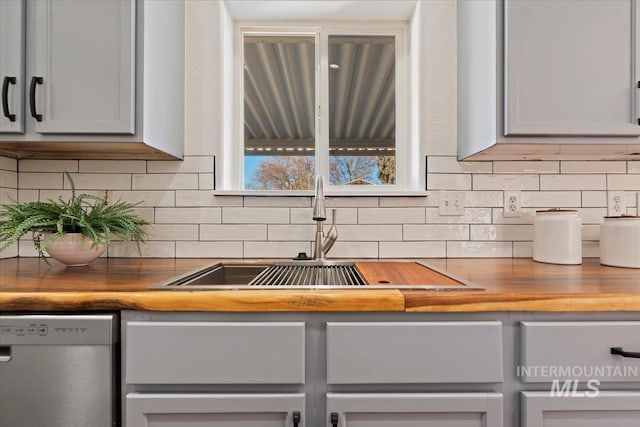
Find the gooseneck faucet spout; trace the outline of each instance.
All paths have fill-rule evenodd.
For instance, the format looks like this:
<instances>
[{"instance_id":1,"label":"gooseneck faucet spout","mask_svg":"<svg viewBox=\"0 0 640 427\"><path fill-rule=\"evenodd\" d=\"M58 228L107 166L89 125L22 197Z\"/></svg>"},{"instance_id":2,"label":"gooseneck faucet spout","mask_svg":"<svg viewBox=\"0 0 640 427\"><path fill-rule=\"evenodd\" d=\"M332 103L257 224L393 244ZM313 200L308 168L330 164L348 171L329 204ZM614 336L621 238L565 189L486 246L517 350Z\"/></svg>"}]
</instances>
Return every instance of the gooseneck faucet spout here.
<instances>
[{"instance_id":1,"label":"gooseneck faucet spout","mask_svg":"<svg viewBox=\"0 0 640 427\"><path fill-rule=\"evenodd\" d=\"M326 238L325 239L323 228L323 223L326 219L326 210L324 202L323 181L323 176L317 175L315 181L315 191L313 203L313 220L317 222L317 227L315 235L314 252L313 258L317 260L322 260L326 259L326 254L331 248L337 239L336 218L336 210L333 208L332 221L332 226Z\"/></svg>"}]
</instances>

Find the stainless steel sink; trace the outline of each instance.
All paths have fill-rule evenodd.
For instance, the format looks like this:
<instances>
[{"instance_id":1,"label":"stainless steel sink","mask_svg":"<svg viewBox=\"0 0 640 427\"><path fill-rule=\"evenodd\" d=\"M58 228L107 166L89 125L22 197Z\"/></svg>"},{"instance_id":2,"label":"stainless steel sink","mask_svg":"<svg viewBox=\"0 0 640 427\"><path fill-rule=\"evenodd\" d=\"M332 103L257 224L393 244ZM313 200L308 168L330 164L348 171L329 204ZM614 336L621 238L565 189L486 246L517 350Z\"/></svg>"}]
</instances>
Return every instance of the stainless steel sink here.
<instances>
[{"instance_id":1,"label":"stainless steel sink","mask_svg":"<svg viewBox=\"0 0 640 427\"><path fill-rule=\"evenodd\" d=\"M458 278L423 263L418 263L456 281L462 286L430 284L420 285L378 284L368 285L357 270L354 262L334 261L297 261L293 262L260 263L244 262L219 262L202 269L186 274L168 282L153 286L149 289L162 290L181 290L186 291L209 290L279 289L398 289L413 289L445 291L450 290L482 290L483 288Z\"/></svg>"}]
</instances>

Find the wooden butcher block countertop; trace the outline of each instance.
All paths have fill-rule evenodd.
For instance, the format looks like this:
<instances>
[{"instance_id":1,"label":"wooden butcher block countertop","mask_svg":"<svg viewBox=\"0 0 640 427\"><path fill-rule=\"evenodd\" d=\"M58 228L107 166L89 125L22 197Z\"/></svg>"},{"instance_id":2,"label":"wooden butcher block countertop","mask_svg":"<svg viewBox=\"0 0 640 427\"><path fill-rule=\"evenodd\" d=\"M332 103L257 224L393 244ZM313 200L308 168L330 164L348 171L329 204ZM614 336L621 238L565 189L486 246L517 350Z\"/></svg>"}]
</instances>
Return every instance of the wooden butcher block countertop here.
<instances>
[{"instance_id":1,"label":"wooden butcher block countertop","mask_svg":"<svg viewBox=\"0 0 640 427\"><path fill-rule=\"evenodd\" d=\"M483 291L446 291L379 289L355 290L230 290L192 291L148 290L149 286L167 282L175 277L212 264L214 259L176 259L102 258L85 267L66 268L53 260L50 266L35 258L0 259L0 311L73 311L130 309L160 311L216 311L239 312L313 311L338 312L377 311L401 312L566 311L640 311L640 270L600 266L598 259L585 259L581 266L566 266L537 263L529 259L494 258L486 259L431 259L421 260L458 278L485 287ZM374 277L392 277L399 273L391 268L397 260L382 260L379 266L366 261L368 274Z\"/></svg>"}]
</instances>

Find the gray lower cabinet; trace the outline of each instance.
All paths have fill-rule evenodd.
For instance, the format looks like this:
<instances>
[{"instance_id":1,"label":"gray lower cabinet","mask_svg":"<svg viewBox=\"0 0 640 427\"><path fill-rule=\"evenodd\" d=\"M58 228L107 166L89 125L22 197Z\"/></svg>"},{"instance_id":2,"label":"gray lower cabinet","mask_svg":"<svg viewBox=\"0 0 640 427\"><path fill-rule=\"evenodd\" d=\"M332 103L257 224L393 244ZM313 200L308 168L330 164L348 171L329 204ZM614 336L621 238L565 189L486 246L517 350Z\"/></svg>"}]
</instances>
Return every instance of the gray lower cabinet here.
<instances>
[{"instance_id":1,"label":"gray lower cabinet","mask_svg":"<svg viewBox=\"0 0 640 427\"><path fill-rule=\"evenodd\" d=\"M336 427L458 427L503 427L502 395L498 393L366 393L362 394L350 393L328 393L327 398L327 420L325 425Z\"/></svg>"},{"instance_id":2,"label":"gray lower cabinet","mask_svg":"<svg viewBox=\"0 0 640 427\"><path fill-rule=\"evenodd\" d=\"M522 427L637 427L640 423L640 392L600 392L595 395L573 396L553 396L548 392L522 392L521 396L522 412Z\"/></svg>"},{"instance_id":3,"label":"gray lower cabinet","mask_svg":"<svg viewBox=\"0 0 640 427\"><path fill-rule=\"evenodd\" d=\"M24 71L25 53L25 2L21 0L0 1L0 77L2 105L2 112L0 116L0 134L9 132L20 133L24 132L24 99L25 75Z\"/></svg>"},{"instance_id":4,"label":"gray lower cabinet","mask_svg":"<svg viewBox=\"0 0 640 427\"><path fill-rule=\"evenodd\" d=\"M303 427L305 403L305 394L221 394L199 393L129 393L126 397L127 412L125 426L130 427L283 427Z\"/></svg>"}]
</instances>

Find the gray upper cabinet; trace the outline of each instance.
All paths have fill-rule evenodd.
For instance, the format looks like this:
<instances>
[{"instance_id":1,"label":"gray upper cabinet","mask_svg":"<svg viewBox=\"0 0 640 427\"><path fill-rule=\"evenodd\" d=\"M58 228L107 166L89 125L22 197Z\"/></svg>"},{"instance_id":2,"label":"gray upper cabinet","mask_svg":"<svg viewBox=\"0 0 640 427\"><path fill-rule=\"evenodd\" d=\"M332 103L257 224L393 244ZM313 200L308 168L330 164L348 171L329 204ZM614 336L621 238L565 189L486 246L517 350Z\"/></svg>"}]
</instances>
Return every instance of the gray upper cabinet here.
<instances>
[{"instance_id":1,"label":"gray upper cabinet","mask_svg":"<svg viewBox=\"0 0 640 427\"><path fill-rule=\"evenodd\" d=\"M2 87L2 113L0 117L0 134L11 132L20 133L24 132L24 90L25 84L24 80L25 46L25 1L13 0L11 1L0 1L0 76Z\"/></svg>"},{"instance_id":2,"label":"gray upper cabinet","mask_svg":"<svg viewBox=\"0 0 640 427\"><path fill-rule=\"evenodd\" d=\"M16 77L16 85L9 79L5 89L7 109L17 117L12 122L4 113L0 122L0 155L20 158L167 159L181 158L184 152L185 76L185 4L183 0L145 1L141 0L9 0L0 2L0 76Z\"/></svg>"},{"instance_id":3,"label":"gray upper cabinet","mask_svg":"<svg viewBox=\"0 0 640 427\"><path fill-rule=\"evenodd\" d=\"M577 0L538 1L534 0L492 0L483 2L464 1L458 3L458 154L461 159L468 158L477 160L504 159L558 159L567 158L610 159L635 158L640 150L637 98L637 9L635 0L598 0L585 2Z\"/></svg>"},{"instance_id":4,"label":"gray upper cabinet","mask_svg":"<svg viewBox=\"0 0 640 427\"><path fill-rule=\"evenodd\" d=\"M37 101L30 108L35 120L35 130L39 133L116 133L133 134L135 130L135 2L120 0L102 0L90 2L73 0L38 0L29 11L28 29L33 36L34 48L30 52L31 69L29 75L30 99Z\"/></svg>"}]
</instances>

